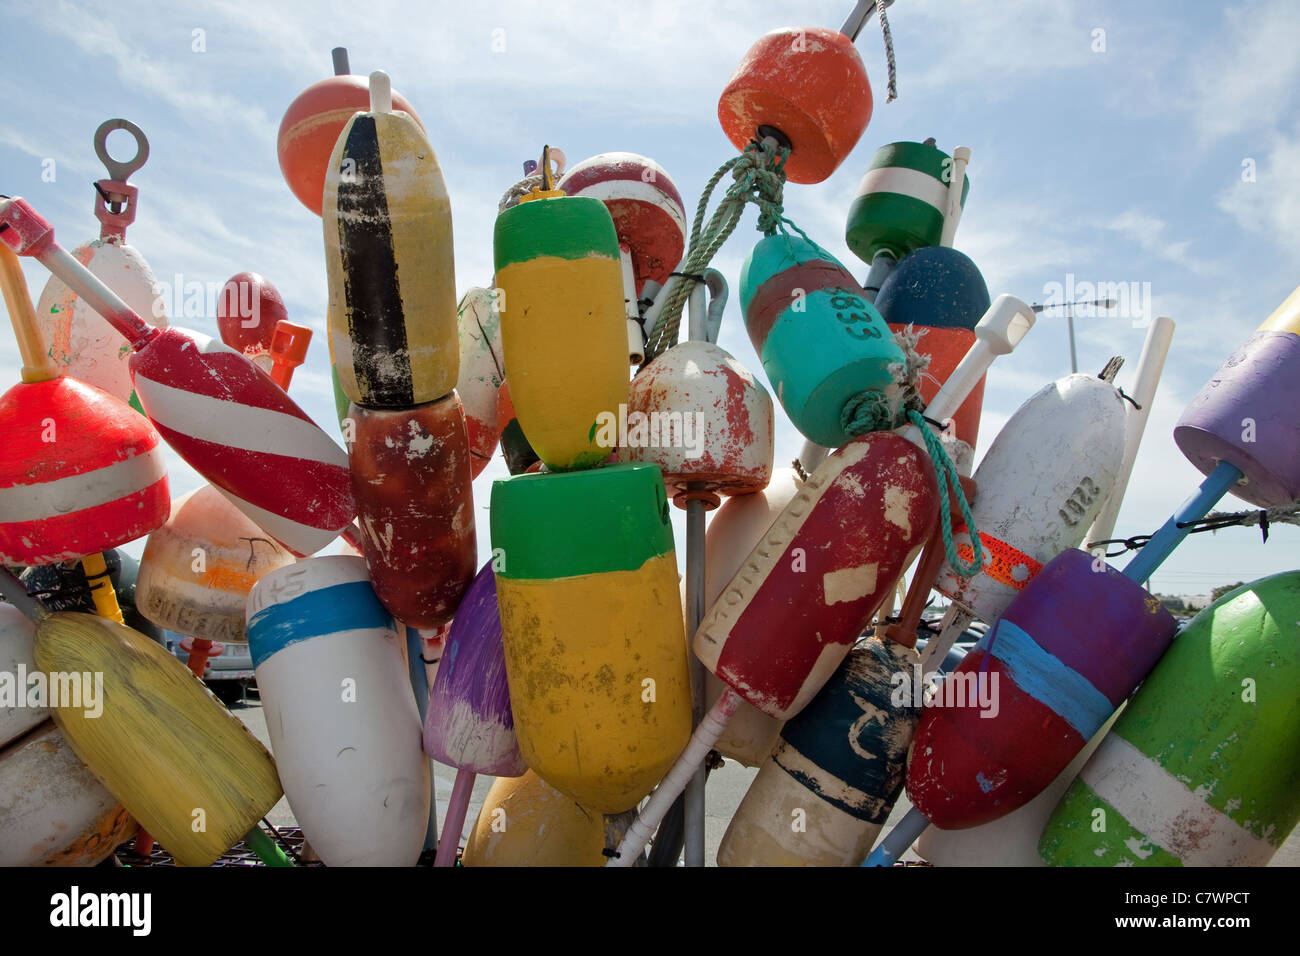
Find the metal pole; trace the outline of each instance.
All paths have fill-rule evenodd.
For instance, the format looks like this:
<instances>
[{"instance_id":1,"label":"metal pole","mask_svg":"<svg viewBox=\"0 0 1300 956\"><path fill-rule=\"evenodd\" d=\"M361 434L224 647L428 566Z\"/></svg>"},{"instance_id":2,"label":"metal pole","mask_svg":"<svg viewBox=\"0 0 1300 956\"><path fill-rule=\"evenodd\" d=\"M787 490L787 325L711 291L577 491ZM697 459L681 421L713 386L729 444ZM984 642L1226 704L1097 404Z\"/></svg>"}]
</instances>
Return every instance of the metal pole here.
<instances>
[{"instance_id":1,"label":"metal pole","mask_svg":"<svg viewBox=\"0 0 1300 956\"><path fill-rule=\"evenodd\" d=\"M860 0L840 28L841 33L855 41L862 28L878 6L876 0ZM883 7L887 9L892 4L893 0L882 0Z\"/></svg>"},{"instance_id":2,"label":"metal pole","mask_svg":"<svg viewBox=\"0 0 1300 956\"><path fill-rule=\"evenodd\" d=\"M1072 374L1078 372L1077 357L1075 339L1073 316L1073 310L1067 311L1067 313L1071 367Z\"/></svg>"}]
</instances>

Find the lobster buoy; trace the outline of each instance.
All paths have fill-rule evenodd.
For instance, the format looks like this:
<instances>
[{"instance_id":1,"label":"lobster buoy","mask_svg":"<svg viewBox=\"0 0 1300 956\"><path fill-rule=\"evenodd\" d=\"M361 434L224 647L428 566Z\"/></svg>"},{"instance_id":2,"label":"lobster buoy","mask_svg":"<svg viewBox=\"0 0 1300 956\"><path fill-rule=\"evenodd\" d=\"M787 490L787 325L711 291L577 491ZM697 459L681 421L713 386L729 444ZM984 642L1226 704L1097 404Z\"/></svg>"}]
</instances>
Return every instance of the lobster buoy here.
<instances>
[{"instance_id":1,"label":"lobster buoy","mask_svg":"<svg viewBox=\"0 0 1300 956\"><path fill-rule=\"evenodd\" d=\"M650 158L627 152L611 152L597 155L570 167L555 186L569 196L593 198L602 201L610 212L618 239L629 247L635 278L635 292L639 297L647 280L663 285L682 258L687 238L686 215L680 192L663 167Z\"/></svg>"},{"instance_id":2,"label":"lobster buoy","mask_svg":"<svg viewBox=\"0 0 1300 956\"><path fill-rule=\"evenodd\" d=\"M899 260L923 247L940 245L952 176L953 159L933 145L911 142L896 142L880 147L876 152L851 204L846 227L846 241L850 249L866 263L871 264L878 252L886 251ZM960 202L963 208L969 191L969 176L964 176Z\"/></svg>"},{"instance_id":3,"label":"lobster buoy","mask_svg":"<svg viewBox=\"0 0 1300 956\"><path fill-rule=\"evenodd\" d=\"M843 424L860 406L881 406L879 427L889 427L903 397L898 378L905 361L903 352L882 317L847 270L828 253L804 239L774 234L759 241L746 261L741 273L741 304L747 331L775 393L794 425L811 442L837 449L852 437Z\"/></svg>"},{"instance_id":4,"label":"lobster buoy","mask_svg":"<svg viewBox=\"0 0 1300 956\"><path fill-rule=\"evenodd\" d=\"M658 782L684 746L691 733L691 695L675 554L663 479L656 466L623 463L589 471L519 476L494 483L490 510L492 547L500 557L496 578L511 703L521 753L530 767L550 784L594 812L619 813L635 806Z\"/></svg>"},{"instance_id":5,"label":"lobster buoy","mask_svg":"<svg viewBox=\"0 0 1300 956\"><path fill-rule=\"evenodd\" d=\"M515 735L509 695L494 574L490 562L479 571L460 604L452 622L432 688L424 729L424 750L432 759L449 766L495 776L518 777L527 770Z\"/></svg>"},{"instance_id":6,"label":"lobster buoy","mask_svg":"<svg viewBox=\"0 0 1300 956\"><path fill-rule=\"evenodd\" d=\"M909 441L890 432L870 432L855 439L831 455L808 479L706 614L694 638L694 651L705 666L747 701L771 717L787 719L802 709L830 678L887 594L927 541L938 519L938 487L930 458Z\"/></svg>"},{"instance_id":7,"label":"lobster buoy","mask_svg":"<svg viewBox=\"0 0 1300 956\"><path fill-rule=\"evenodd\" d=\"M869 636L852 651L817 696L782 728L779 743L762 766L731 821L719 847L718 862L720 866L848 866L859 862L868 852L902 790L909 743L921 709L910 700L901 707L893 700L899 687L895 674L910 677L920 663L915 649Z\"/></svg>"},{"instance_id":8,"label":"lobster buoy","mask_svg":"<svg viewBox=\"0 0 1300 956\"><path fill-rule=\"evenodd\" d=\"M141 560L135 595L137 609L157 626L190 636L212 641L246 643L245 603L252 586L266 573L293 563L295 557L229 503L212 485L205 485L173 502L169 519L149 536Z\"/></svg>"},{"instance_id":9,"label":"lobster buoy","mask_svg":"<svg viewBox=\"0 0 1300 956\"><path fill-rule=\"evenodd\" d=\"M1074 374L1050 383L1025 402L1008 421L989 448L974 476L980 492L971 509L984 553L983 573L965 579L945 560L933 587L986 622L992 623L1052 558L1080 545L1114 485L1124 458L1125 405L1115 386L1092 376ZM969 531L962 522L954 525L953 541L963 562L974 560Z\"/></svg>"},{"instance_id":10,"label":"lobster buoy","mask_svg":"<svg viewBox=\"0 0 1300 956\"><path fill-rule=\"evenodd\" d=\"M688 484L726 495L742 495L763 489L771 478L773 462L773 406L769 394L751 373L722 348L704 341L687 341L664 351L648 364L631 382L627 411L627 435L618 437L629 461L658 464L670 489L684 489Z\"/></svg>"},{"instance_id":11,"label":"lobster buoy","mask_svg":"<svg viewBox=\"0 0 1300 956\"><path fill-rule=\"evenodd\" d=\"M125 241L125 233L136 217L138 188L125 181L145 163L149 153L147 138L139 128L125 119L109 119L95 133L95 151L108 170L109 178L96 182L95 214L101 223L100 236L77 247L71 254L134 310L160 328L168 325L166 302L152 270L140 252ZM37 310L42 350L68 375L95 386L138 409L128 364L130 349L107 323L60 278L51 276L40 295ZM138 151L130 162L113 161L107 150L107 135L118 128L134 136Z\"/></svg>"},{"instance_id":12,"label":"lobster buoy","mask_svg":"<svg viewBox=\"0 0 1300 956\"><path fill-rule=\"evenodd\" d=\"M66 376L14 386L0 397L0 421L5 422L6 453L0 467L0 565L51 564L95 554L148 534L167 520L170 502L163 450L157 433L147 420L106 392Z\"/></svg>"},{"instance_id":13,"label":"lobster buoy","mask_svg":"<svg viewBox=\"0 0 1300 956\"><path fill-rule=\"evenodd\" d=\"M387 76L379 72L371 76L370 112L358 112L346 123L331 154L324 189L323 224L329 292L327 324L330 353L345 394L358 404L382 408L403 408L440 399L453 390L458 376L457 317L450 203L439 163L424 132L410 115L393 109Z\"/></svg>"},{"instance_id":14,"label":"lobster buoy","mask_svg":"<svg viewBox=\"0 0 1300 956\"><path fill-rule=\"evenodd\" d=\"M618 420L619 407L628 401L628 347L622 273L617 237L607 207L596 199L555 195L525 199L497 216L494 237L496 284L501 291L501 332L511 397L527 441L552 471L596 466L609 456L613 446L598 444L596 437L600 424Z\"/></svg>"},{"instance_id":15,"label":"lobster buoy","mask_svg":"<svg viewBox=\"0 0 1300 956\"><path fill-rule=\"evenodd\" d=\"M500 320L492 291L477 287L469 289L459 302L459 376L455 389L463 405L467 429L472 477L477 477L487 465L499 442L502 423L497 422L498 393L504 380Z\"/></svg>"},{"instance_id":16,"label":"lobster buoy","mask_svg":"<svg viewBox=\"0 0 1300 956\"><path fill-rule=\"evenodd\" d=\"M352 423L349 450L354 498L357 506L362 542L374 589L383 605L401 622L421 629L447 623L473 577L477 559L469 451L464 415L455 391L442 399L407 409L373 409L353 403L348 415Z\"/></svg>"},{"instance_id":17,"label":"lobster buoy","mask_svg":"<svg viewBox=\"0 0 1300 956\"><path fill-rule=\"evenodd\" d=\"M734 496L725 500L708 522L705 547L706 607L712 606L757 545L803 484L792 468L775 469L766 489L749 494ZM719 753L750 767L761 766L776 744L782 723L758 710L746 701L742 701L714 746ZM711 708L726 686L713 673L706 672L706 704Z\"/></svg>"},{"instance_id":18,"label":"lobster buoy","mask_svg":"<svg viewBox=\"0 0 1300 956\"><path fill-rule=\"evenodd\" d=\"M721 95L718 107L719 122L728 138L739 150L765 133L764 126L780 133L792 148L784 169L789 182L811 184L825 181L853 150L870 120L874 103L865 67L851 39L837 30L815 27L777 29L763 36L748 50Z\"/></svg>"},{"instance_id":19,"label":"lobster buoy","mask_svg":"<svg viewBox=\"0 0 1300 956\"><path fill-rule=\"evenodd\" d=\"M287 309L280 294L273 284L262 275L252 272L241 272L227 280L218 297L216 319L220 336L223 342L252 360L264 371L270 374L272 367L271 346L277 323L288 318Z\"/></svg>"},{"instance_id":20,"label":"lobster buoy","mask_svg":"<svg viewBox=\"0 0 1300 956\"><path fill-rule=\"evenodd\" d=\"M277 133L277 154L282 175L293 194L306 208L318 216L322 214L322 200L331 154L344 127L355 114L366 110L371 102L367 77L348 74L345 66L342 74L329 77L310 86L295 98L284 114ZM422 129L422 123L411 105L400 93L392 91L393 108L409 115L414 123Z\"/></svg>"},{"instance_id":21,"label":"lobster buoy","mask_svg":"<svg viewBox=\"0 0 1300 956\"><path fill-rule=\"evenodd\" d=\"M962 829L997 819L1025 804L1050 784L1152 669L1174 637L1176 621L1144 588L1085 552L1073 549L1061 553L1011 602L993 628L946 680L954 683L951 705L926 707L917 726L907 774L907 793L915 809L941 829ZM969 706L972 692L991 702L989 707Z\"/></svg>"},{"instance_id":22,"label":"lobster buoy","mask_svg":"<svg viewBox=\"0 0 1300 956\"><path fill-rule=\"evenodd\" d=\"M584 808L549 785L531 769L520 777L497 777L488 793L466 844L461 863L467 867L598 867L604 864L605 835L603 817Z\"/></svg>"},{"instance_id":23,"label":"lobster buoy","mask_svg":"<svg viewBox=\"0 0 1300 956\"><path fill-rule=\"evenodd\" d=\"M320 858L329 866L413 866L421 851L428 823L430 795L429 766L421 747L422 727L404 656L404 640L370 586L365 561L349 555L308 559L265 575L250 593L247 606L249 644L279 775L292 811Z\"/></svg>"},{"instance_id":24,"label":"lobster buoy","mask_svg":"<svg viewBox=\"0 0 1300 956\"><path fill-rule=\"evenodd\" d=\"M931 356L929 364L917 384L923 401L930 402L975 341L974 328L991 304L987 286L977 267L966 255L950 247L932 246L917 250L899 262L882 284L874 305L895 333L902 333L909 325L922 332L915 351ZM981 378L953 416L952 434L973 450L976 444L986 379Z\"/></svg>"},{"instance_id":25,"label":"lobster buoy","mask_svg":"<svg viewBox=\"0 0 1300 956\"><path fill-rule=\"evenodd\" d=\"M1226 594L1184 628L1064 796L1043 833L1039 846L1043 858L1052 865L1091 866L1265 866L1300 819L1300 716L1295 705L1295 688L1300 675L1300 572L1290 571L1261 579ZM1096 819L1105 819L1104 831L1095 826Z\"/></svg>"},{"instance_id":26,"label":"lobster buoy","mask_svg":"<svg viewBox=\"0 0 1300 956\"><path fill-rule=\"evenodd\" d=\"M11 689L0 701L0 750L49 718L50 714L47 706L29 706L27 682L19 675L37 672L34 659L35 625L17 609L6 603L0 603L0 673L6 677Z\"/></svg>"},{"instance_id":27,"label":"lobster buoy","mask_svg":"<svg viewBox=\"0 0 1300 956\"><path fill-rule=\"evenodd\" d=\"M1300 288L1296 289L1256 332L1217 372L1187 407L1174 430L1174 438L1183 454L1207 476L1224 460L1240 469L1245 478L1232 487L1233 494L1253 505L1263 508L1284 506L1300 498L1300 419L1295 410L1300 407Z\"/></svg>"},{"instance_id":28,"label":"lobster buoy","mask_svg":"<svg viewBox=\"0 0 1300 956\"><path fill-rule=\"evenodd\" d=\"M138 825L78 756L53 721L46 720L34 730L0 750L0 867L33 866L93 867L107 858L117 847L135 834Z\"/></svg>"}]
</instances>

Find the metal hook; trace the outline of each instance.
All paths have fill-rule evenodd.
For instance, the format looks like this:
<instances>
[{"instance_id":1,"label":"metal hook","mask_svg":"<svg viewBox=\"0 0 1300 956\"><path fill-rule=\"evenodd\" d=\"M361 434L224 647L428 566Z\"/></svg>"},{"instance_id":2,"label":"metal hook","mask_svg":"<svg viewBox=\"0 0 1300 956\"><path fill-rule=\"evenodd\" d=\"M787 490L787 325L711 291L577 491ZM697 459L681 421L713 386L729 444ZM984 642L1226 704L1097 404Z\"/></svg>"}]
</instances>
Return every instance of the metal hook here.
<instances>
[{"instance_id":1,"label":"metal hook","mask_svg":"<svg viewBox=\"0 0 1300 956\"><path fill-rule=\"evenodd\" d=\"M125 183L130 176L144 165L149 155L149 144L143 131L136 124L121 118L114 118L106 121L99 126L94 137L94 145L96 154L108 171L110 177L113 181ZM131 160L124 162L113 159L107 149L107 137L113 130L124 130L133 136L137 145L137 152Z\"/></svg>"}]
</instances>

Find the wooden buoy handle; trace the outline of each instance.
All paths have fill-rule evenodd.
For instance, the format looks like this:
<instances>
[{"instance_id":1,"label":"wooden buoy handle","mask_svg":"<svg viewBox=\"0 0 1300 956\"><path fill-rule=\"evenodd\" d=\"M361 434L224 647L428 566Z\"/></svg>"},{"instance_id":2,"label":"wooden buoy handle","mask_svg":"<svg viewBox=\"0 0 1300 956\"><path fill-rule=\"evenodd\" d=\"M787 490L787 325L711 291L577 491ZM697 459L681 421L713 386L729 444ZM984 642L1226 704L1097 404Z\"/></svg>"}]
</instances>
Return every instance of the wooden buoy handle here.
<instances>
[{"instance_id":1,"label":"wooden buoy handle","mask_svg":"<svg viewBox=\"0 0 1300 956\"><path fill-rule=\"evenodd\" d=\"M17 255L6 245L0 244L0 286L14 331L23 364L21 375L23 382L32 383L50 380L59 376L59 370L44 348L36 322L35 312Z\"/></svg>"},{"instance_id":2,"label":"wooden buoy handle","mask_svg":"<svg viewBox=\"0 0 1300 956\"><path fill-rule=\"evenodd\" d=\"M916 630L922 616L930 590L946 556L943 540L941 523L936 521L936 527L925 547L910 584L901 609L899 622L889 625L885 632L885 638L906 647L914 647L917 640ZM968 502L974 502L976 487L972 479L962 476L959 480ZM951 501L950 515L957 521L962 521L956 502Z\"/></svg>"}]
</instances>

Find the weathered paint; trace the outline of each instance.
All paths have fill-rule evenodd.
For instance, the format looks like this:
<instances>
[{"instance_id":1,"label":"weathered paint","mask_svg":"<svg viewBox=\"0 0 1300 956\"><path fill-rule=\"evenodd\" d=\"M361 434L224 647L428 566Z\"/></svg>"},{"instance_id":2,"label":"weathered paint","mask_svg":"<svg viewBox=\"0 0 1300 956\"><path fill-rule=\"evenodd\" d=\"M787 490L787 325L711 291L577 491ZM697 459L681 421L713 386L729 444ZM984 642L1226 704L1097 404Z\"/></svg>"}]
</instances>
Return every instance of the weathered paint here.
<instances>
[{"instance_id":1,"label":"weathered paint","mask_svg":"<svg viewBox=\"0 0 1300 956\"><path fill-rule=\"evenodd\" d=\"M68 375L101 389L123 402L132 403L133 387L128 363L130 348L120 335L58 277L51 275L40 296L36 310L42 345L46 353ZM158 327L168 326L167 304L159 292L157 281L147 262L136 249L119 238L94 239L72 250L72 255L140 315Z\"/></svg>"},{"instance_id":2,"label":"weathered paint","mask_svg":"<svg viewBox=\"0 0 1300 956\"><path fill-rule=\"evenodd\" d=\"M519 750L510 703L495 578L490 561L481 568L455 613L432 686L424 728L424 749L430 757L449 766L479 773L510 777L520 776L528 768Z\"/></svg>"},{"instance_id":3,"label":"weathered paint","mask_svg":"<svg viewBox=\"0 0 1300 956\"><path fill-rule=\"evenodd\" d=\"M496 308L494 294L489 290L476 287L468 290L459 302L459 376L455 387L464 408L467 429L472 477L476 477L485 468L497 446L502 428L506 423L498 421L498 392L504 380L504 364L499 315Z\"/></svg>"},{"instance_id":4,"label":"weathered paint","mask_svg":"<svg viewBox=\"0 0 1300 956\"><path fill-rule=\"evenodd\" d=\"M633 265L636 293L640 295L647 279L663 285L683 257L687 236L686 214L680 193L663 167L650 158L627 152L610 152L591 157L569 168L555 186L569 195L600 199L609 210L620 242L629 246Z\"/></svg>"},{"instance_id":5,"label":"weathered paint","mask_svg":"<svg viewBox=\"0 0 1300 956\"><path fill-rule=\"evenodd\" d=\"M549 785L530 769L519 778L500 777L493 784L486 797L466 844L461 863L467 867L510 867L527 866L550 867L603 866L605 842L603 814L586 809Z\"/></svg>"},{"instance_id":6,"label":"weathered paint","mask_svg":"<svg viewBox=\"0 0 1300 956\"><path fill-rule=\"evenodd\" d=\"M1300 571L1269 576L1231 592L1198 615L1179 635L1065 795L1044 830L1039 848L1052 865L1097 866L1265 866L1300 819L1300 711L1294 690L1300 675ZM1093 829L1100 809L1105 831Z\"/></svg>"},{"instance_id":7,"label":"weathered paint","mask_svg":"<svg viewBox=\"0 0 1300 956\"><path fill-rule=\"evenodd\" d=\"M791 468L775 469L768 487L756 493L728 498L712 516L707 525L705 550L706 606L710 608L803 484ZM743 700L713 747L720 753L751 767L761 766L776 744L782 722L766 715ZM706 674L706 705L711 707L726 685L710 672Z\"/></svg>"},{"instance_id":8,"label":"weathered paint","mask_svg":"<svg viewBox=\"0 0 1300 956\"><path fill-rule=\"evenodd\" d=\"M477 558L477 550L468 443L463 411L455 391L438 401L402 410L372 409L353 404L349 410L354 439L349 449L354 500L357 506L362 543L375 593L394 616L411 627L433 627L449 621L473 576Z\"/></svg>"},{"instance_id":9,"label":"weathered paint","mask_svg":"<svg viewBox=\"0 0 1300 956\"><path fill-rule=\"evenodd\" d=\"M509 383L503 381L498 391L497 419L501 426L500 444L503 456L510 474L516 475L533 469L540 461L536 453L524 435L516 414L510 394Z\"/></svg>"},{"instance_id":10,"label":"weathered paint","mask_svg":"<svg viewBox=\"0 0 1300 956\"><path fill-rule=\"evenodd\" d=\"M297 555L313 553L332 541L355 516L345 452L327 436L285 392L240 353L199 333L173 327L163 330L132 356L130 362L139 400L153 425L172 448L246 515Z\"/></svg>"},{"instance_id":11,"label":"weathered paint","mask_svg":"<svg viewBox=\"0 0 1300 956\"><path fill-rule=\"evenodd\" d=\"M910 442L891 433L867 433L832 454L805 483L708 612L694 638L695 653L706 666L753 705L774 718L786 719L797 712L813 697L839 665L880 604L929 537L937 519L937 483L928 457Z\"/></svg>"},{"instance_id":12,"label":"weathered paint","mask_svg":"<svg viewBox=\"0 0 1300 956\"><path fill-rule=\"evenodd\" d=\"M704 341L687 341L662 352L632 380L628 405L628 444L625 460L658 464L670 489L682 488L690 483L731 496L762 490L771 478L773 461L773 406L770 396L752 374L723 349ZM633 412L646 416L649 439L657 445L633 441Z\"/></svg>"},{"instance_id":13,"label":"weathered paint","mask_svg":"<svg viewBox=\"0 0 1300 956\"><path fill-rule=\"evenodd\" d=\"M613 449L596 442L600 414L616 415L628 399L628 365L624 295L617 237L608 211L599 200L576 197L555 197L522 202L498 216L494 236L497 287L502 291L501 330L511 398L526 439L547 466L555 470L589 467L604 461Z\"/></svg>"},{"instance_id":14,"label":"weathered paint","mask_svg":"<svg viewBox=\"0 0 1300 956\"><path fill-rule=\"evenodd\" d=\"M1300 332L1267 326L1287 326L1287 321L1273 317L1224 363L1201 391L1189 403L1173 432L1176 444L1193 465L1207 475L1223 460L1235 465L1244 473L1244 479L1231 489L1234 495L1258 507L1280 507L1300 498L1300 348Z\"/></svg>"},{"instance_id":15,"label":"weathered paint","mask_svg":"<svg viewBox=\"0 0 1300 956\"><path fill-rule=\"evenodd\" d=\"M74 752L53 722L47 720L29 733L0 750L0 867L21 866L94 866L101 862L138 830L134 820Z\"/></svg>"},{"instance_id":16,"label":"weathered paint","mask_svg":"<svg viewBox=\"0 0 1300 956\"><path fill-rule=\"evenodd\" d=\"M1025 804L1051 783L1153 667L1174 636L1176 625L1171 615L1139 585L1080 550L1069 550L1054 558L1008 606L995 626L947 680L986 680L987 695L996 697L996 707L938 706L926 708L916 729L906 787L913 806L942 829L960 829L991 821Z\"/></svg>"},{"instance_id":17,"label":"weathered paint","mask_svg":"<svg viewBox=\"0 0 1300 956\"><path fill-rule=\"evenodd\" d=\"M740 298L747 331L775 393L794 425L810 440L826 447L839 447L850 439L841 419L847 405L866 392L882 393L890 410L895 412L902 395L894 373L905 362L903 353L883 319L848 271L826 251L803 239L779 234L759 240L742 268Z\"/></svg>"},{"instance_id":18,"label":"weathered paint","mask_svg":"<svg viewBox=\"0 0 1300 956\"><path fill-rule=\"evenodd\" d=\"M1045 564L1063 551L1079 546L1111 491L1123 461L1126 406L1114 386L1092 376L1077 374L1052 382L1029 398L1010 418L984 456L974 476L979 492L971 510L986 554L983 572L964 579L945 561L936 578L934 588L991 624L1024 589ZM954 543L964 561L973 560L970 536L963 522L954 522Z\"/></svg>"},{"instance_id":19,"label":"weathered paint","mask_svg":"<svg viewBox=\"0 0 1300 956\"><path fill-rule=\"evenodd\" d=\"M899 260L921 248L940 244L947 205L952 162L950 156L933 146L912 142L897 142L878 147L859 186L849 211L846 228L846 241L850 249L869 265L879 251L886 250ZM961 203L963 208L970 189L969 176L964 176Z\"/></svg>"},{"instance_id":20,"label":"weathered paint","mask_svg":"<svg viewBox=\"0 0 1300 956\"><path fill-rule=\"evenodd\" d=\"M405 642L370 587L364 560L349 555L309 559L267 574L252 590L247 603L249 641L276 763L292 812L323 861L330 866L410 866L419 858L428 822L430 783L428 764L421 747L422 727L404 656Z\"/></svg>"},{"instance_id":21,"label":"weathered paint","mask_svg":"<svg viewBox=\"0 0 1300 956\"><path fill-rule=\"evenodd\" d=\"M38 624L35 662L46 671L103 674L103 709L97 716L73 705L56 707L53 718L75 752L136 820L184 866L208 866L237 842L279 801L282 791L272 756L176 657L137 631L102 617L60 611ZM194 809L201 808L206 829L196 830Z\"/></svg>"},{"instance_id":22,"label":"weathered paint","mask_svg":"<svg viewBox=\"0 0 1300 956\"><path fill-rule=\"evenodd\" d=\"M760 37L745 54L720 97L717 113L724 132L737 149L743 149L765 124L780 130L793 145L784 170L790 182L809 184L825 181L856 146L872 115L873 101L866 69L852 41L837 30L818 27L776 29Z\"/></svg>"},{"instance_id":23,"label":"weathered paint","mask_svg":"<svg viewBox=\"0 0 1300 956\"><path fill-rule=\"evenodd\" d=\"M27 688L19 685L18 675L20 666L31 673L36 671L34 659L35 625L9 603L0 603L0 678L10 684L9 693L13 694L11 703L0 703L0 749L49 718L49 708L27 705Z\"/></svg>"},{"instance_id":24,"label":"weathered paint","mask_svg":"<svg viewBox=\"0 0 1300 956\"><path fill-rule=\"evenodd\" d=\"M907 753L921 708L912 705L896 706L891 699L898 685L893 676L900 673L910 677L920 660L914 649L870 636L850 652L841 666L809 705L784 725L780 742L764 763L726 831L717 856L721 866L848 866L860 862L870 849L903 787Z\"/></svg>"},{"instance_id":25,"label":"weathered paint","mask_svg":"<svg viewBox=\"0 0 1300 956\"><path fill-rule=\"evenodd\" d=\"M379 408L407 407L440 399L453 389L458 377L459 354L451 214L448 194L437 157L419 125L404 112L364 113L351 117L334 147L324 188L323 225L329 293L327 327L330 352L341 386L352 402Z\"/></svg>"},{"instance_id":26,"label":"weathered paint","mask_svg":"<svg viewBox=\"0 0 1300 956\"><path fill-rule=\"evenodd\" d=\"M295 98L282 118L277 135L277 152L280 168L286 182L297 199L314 214L321 215L323 194L331 154L344 127L357 112L370 109L368 77L346 74L329 77L310 86ZM392 90L393 109L407 114L422 128L422 123L409 102L398 91Z\"/></svg>"},{"instance_id":27,"label":"weathered paint","mask_svg":"<svg viewBox=\"0 0 1300 956\"><path fill-rule=\"evenodd\" d=\"M146 535L166 521L170 502L163 450L157 433L145 419L105 392L65 375L41 382L17 384L0 396L0 422L4 422L5 453L0 465L0 565L44 565L94 554Z\"/></svg>"},{"instance_id":28,"label":"weathered paint","mask_svg":"<svg viewBox=\"0 0 1300 956\"><path fill-rule=\"evenodd\" d=\"M520 749L529 766L552 785L594 811L617 813L631 808L655 786L684 746L691 733L690 686L675 554L661 474L654 466L624 464L583 472L522 476L494 483L491 511L493 549L498 554L497 587L512 711Z\"/></svg>"},{"instance_id":29,"label":"weathered paint","mask_svg":"<svg viewBox=\"0 0 1300 956\"><path fill-rule=\"evenodd\" d=\"M135 593L136 608L152 623L183 634L214 641L246 642L245 603L252 586L268 571L294 563L293 555L267 535L210 485L205 485L173 502L168 522L150 534L141 558Z\"/></svg>"},{"instance_id":30,"label":"weathered paint","mask_svg":"<svg viewBox=\"0 0 1300 956\"><path fill-rule=\"evenodd\" d=\"M931 357L917 384L922 400L931 402L975 341L974 328L990 306L990 296L980 271L968 257L955 249L939 246L929 246L912 253L898 263L881 285L874 305L895 334L902 333L910 326L921 335L916 347L917 352ZM973 449L977 443L985 380L981 378L953 416L952 432Z\"/></svg>"}]
</instances>

